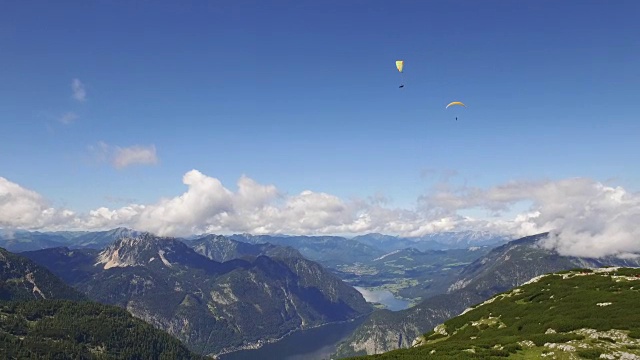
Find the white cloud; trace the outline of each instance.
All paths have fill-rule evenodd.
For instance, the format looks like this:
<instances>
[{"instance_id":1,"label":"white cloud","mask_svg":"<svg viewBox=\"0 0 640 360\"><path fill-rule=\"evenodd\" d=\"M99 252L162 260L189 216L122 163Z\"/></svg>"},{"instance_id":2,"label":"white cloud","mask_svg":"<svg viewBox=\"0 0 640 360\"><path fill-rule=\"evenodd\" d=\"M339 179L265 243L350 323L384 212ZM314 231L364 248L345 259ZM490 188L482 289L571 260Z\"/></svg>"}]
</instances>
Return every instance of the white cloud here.
<instances>
[{"instance_id":1,"label":"white cloud","mask_svg":"<svg viewBox=\"0 0 640 360\"><path fill-rule=\"evenodd\" d=\"M148 165L157 164L158 160L155 145L147 146L142 146L137 145L123 148L116 147L114 157L112 162L115 167L119 169L134 165Z\"/></svg>"},{"instance_id":2,"label":"white cloud","mask_svg":"<svg viewBox=\"0 0 640 360\"><path fill-rule=\"evenodd\" d=\"M83 102L86 100L86 92L84 84L78 79L74 78L72 81L71 85L72 89L72 98L78 101Z\"/></svg>"},{"instance_id":3,"label":"white cloud","mask_svg":"<svg viewBox=\"0 0 640 360\"><path fill-rule=\"evenodd\" d=\"M0 176L0 227L5 228L26 228L37 229L47 227L54 227L60 224L65 225L74 219L75 216L73 212L61 209L55 209L49 206L47 201L40 195L34 191L26 189Z\"/></svg>"},{"instance_id":4,"label":"white cloud","mask_svg":"<svg viewBox=\"0 0 640 360\"><path fill-rule=\"evenodd\" d=\"M233 194L223 186L219 180L204 175L197 171L193 170L184 175L183 183L188 186L188 191L177 197L162 200L156 204L147 207L141 212L140 217L136 225L141 228L155 233L171 235L186 234L197 232L208 224L221 222L224 215L233 211Z\"/></svg>"},{"instance_id":5,"label":"white cloud","mask_svg":"<svg viewBox=\"0 0 640 360\"><path fill-rule=\"evenodd\" d=\"M440 189L419 199L420 206L416 209L389 208L386 203L377 199L345 200L330 194L307 190L297 194L285 194L272 185L263 185L246 176L239 177L236 191L227 188L217 179L193 170L186 173L182 179L187 188L181 195L162 199L152 205L132 204L115 209L102 207L79 216L66 210L50 208L40 195L0 177L0 226L30 228L70 228L101 229L125 226L153 232L162 235L184 235L206 232L224 233L231 232L303 234L337 234L378 232L404 236L421 236L432 232L472 229L524 236L552 230L554 234L541 245L565 255L590 257L613 256L628 257L640 252L640 194L630 193L619 187L611 187L589 179L576 178L557 181L513 182L487 189L472 188ZM462 209L481 208L488 211L507 210L524 201L531 206L517 215L499 218L479 219L461 215ZM95 149L108 154L111 147L100 143Z\"/></svg>"},{"instance_id":6,"label":"white cloud","mask_svg":"<svg viewBox=\"0 0 640 360\"><path fill-rule=\"evenodd\" d=\"M127 147L112 146L104 142L100 142L95 145L90 145L88 148L97 162L109 162L114 168L121 169L135 165L153 165L159 162L155 145L144 146L138 145Z\"/></svg>"},{"instance_id":7,"label":"white cloud","mask_svg":"<svg viewBox=\"0 0 640 360\"><path fill-rule=\"evenodd\" d=\"M105 207L101 207L95 210L91 210L88 215L77 219L76 223L80 223L85 229L105 229L112 228L114 224L120 224L130 226L136 223L140 215L144 210L146 206L133 204L115 210L111 210Z\"/></svg>"},{"instance_id":8,"label":"white cloud","mask_svg":"<svg viewBox=\"0 0 640 360\"><path fill-rule=\"evenodd\" d=\"M512 233L523 236L542 232L551 231L552 235L542 243L544 247L557 250L560 254L585 257L624 256L630 253L640 253L640 210L640 194L628 192L620 187L613 187L585 178L574 178L556 181L524 182L513 182L485 190L476 188L464 188L457 191L436 193L424 197L420 200L427 211L439 211L443 213L454 213L459 210L474 207L482 207L490 211L507 209L515 204L524 200L531 201L532 205L529 211L519 214L511 221L494 222Z\"/></svg>"},{"instance_id":9,"label":"white cloud","mask_svg":"<svg viewBox=\"0 0 640 360\"><path fill-rule=\"evenodd\" d=\"M59 121L64 124L66 125L71 123L78 119L78 115L74 112L67 112L60 117Z\"/></svg>"}]
</instances>

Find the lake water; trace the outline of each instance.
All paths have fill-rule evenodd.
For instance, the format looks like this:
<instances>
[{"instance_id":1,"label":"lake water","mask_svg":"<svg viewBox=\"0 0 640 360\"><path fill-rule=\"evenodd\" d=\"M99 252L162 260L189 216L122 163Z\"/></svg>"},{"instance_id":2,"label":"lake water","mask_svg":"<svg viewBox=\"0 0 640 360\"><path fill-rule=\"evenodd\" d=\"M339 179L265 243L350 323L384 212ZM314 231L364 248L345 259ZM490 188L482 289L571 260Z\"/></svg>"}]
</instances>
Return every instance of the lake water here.
<instances>
[{"instance_id":1,"label":"lake water","mask_svg":"<svg viewBox=\"0 0 640 360\"><path fill-rule=\"evenodd\" d=\"M380 303L386 306L387 309L394 311L402 310L408 308L410 304L409 301L396 298L390 291L386 290L377 290L373 291L369 290L359 287L355 287L363 296L367 302L371 302Z\"/></svg>"},{"instance_id":2,"label":"lake water","mask_svg":"<svg viewBox=\"0 0 640 360\"><path fill-rule=\"evenodd\" d=\"M240 351L220 356L220 360L252 360L256 359L267 360L321 360L330 359L330 355L334 353L338 344L349 336L367 317L362 318L349 322L327 325L316 328L296 332L275 343L267 344L258 349ZM389 290L380 290L372 291L358 287L354 287L362 294L366 301L384 304L389 310L396 311L405 309L409 307L410 302L405 300L395 298Z\"/></svg>"},{"instance_id":3,"label":"lake water","mask_svg":"<svg viewBox=\"0 0 640 360\"><path fill-rule=\"evenodd\" d=\"M330 359L330 355L335 352L337 345L351 334L367 317L365 317L349 322L327 325L307 330L298 331L275 343L267 344L258 349L237 351L232 353L220 356L221 360L253 360L257 359L266 360L321 360Z\"/></svg>"}]
</instances>

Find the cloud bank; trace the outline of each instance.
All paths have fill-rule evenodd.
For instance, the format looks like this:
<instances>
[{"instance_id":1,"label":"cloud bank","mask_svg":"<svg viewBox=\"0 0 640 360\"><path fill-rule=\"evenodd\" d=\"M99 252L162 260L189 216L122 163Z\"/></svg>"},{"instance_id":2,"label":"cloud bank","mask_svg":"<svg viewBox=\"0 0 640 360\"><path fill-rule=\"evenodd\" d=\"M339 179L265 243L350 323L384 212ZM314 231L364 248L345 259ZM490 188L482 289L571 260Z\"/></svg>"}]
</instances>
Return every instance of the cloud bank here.
<instances>
[{"instance_id":1,"label":"cloud bank","mask_svg":"<svg viewBox=\"0 0 640 360\"><path fill-rule=\"evenodd\" d=\"M75 221L76 216L72 211L61 209L57 209L50 207L47 201L39 194L31 190L26 189L0 176L0 227L5 228L22 228L26 229L51 228L55 228L62 225L71 224Z\"/></svg>"},{"instance_id":2,"label":"cloud bank","mask_svg":"<svg viewBox=\"0 0 640 360\"><path fill-rule=\"evenodd\" d=\"M596 257L613 255L626 257L633 253L640 253L640 194L628 192L620 187L613 187L585 178L574 178L557 181L513 182L488 189L467 188L424 196L419 200L428 210L439 209L446 213L455 213L459 210L478 207L493 211L505 211L518 202L525 201L533 202L529 211L519 214L511 221L500 220L493 223L511 233L521 236L550 231L552 235L542 243L545 248L557 250L561 255Z\"/></svg>"},{"instance_id":3,"label":"cloud bank","mask_svg":"<svg viewBox=\"0 0 640 360\"><path fill-rule=\"evenodd\" d=\"M626 257L640 252L640 194L627 192L622 187L611 187L590 179L577 178L555 181L513 182L490 188L439 188L431 193L421 196L415 209L389 208L379 195L366 199L345 200L330 194L308 190L295 194L285 194L274 186L261 184L246 176L239 177L235 190L227 188L217 179L193 169L184 175L182 181L186 188L185 192L177 196L162 199L153 204L132 204L114 209L102 207L85 214L76 214L68 210L50 208L42 196L0 177L0 226L6 228L14 227L36 229L102 229L124 226L164 235L178 236L208 232L216 233L247 232L257 234L303 234L310 235L378 232L416 238L433 232L463 230L481 230L516 236L524 236L552 230L552 235L540 245L566 255L589 257L616 256ZM508 211L524 200L531 205L527 209L510 217L506 216L484 219L461 215L465 209L483 209L490 213ZM131 159L140 159L127 155Z\"/></svg>"}]
</instances>

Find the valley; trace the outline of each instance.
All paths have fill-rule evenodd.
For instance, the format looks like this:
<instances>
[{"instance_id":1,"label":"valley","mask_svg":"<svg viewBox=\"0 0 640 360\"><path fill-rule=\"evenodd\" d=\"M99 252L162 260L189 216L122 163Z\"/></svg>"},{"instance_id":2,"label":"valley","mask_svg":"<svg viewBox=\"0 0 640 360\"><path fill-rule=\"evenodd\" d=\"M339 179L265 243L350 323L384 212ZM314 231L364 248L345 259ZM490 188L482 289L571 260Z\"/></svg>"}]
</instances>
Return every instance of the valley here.
<instances>
[{"instance_id":1,"label":"valley","mask_svg":"<svg viewBox=\"0 0 640 360\"><path fill-rule=\"evenodd\" d=\"M242 360L265 359L294 360L325 360L330 358L332 354L336 351L338 344L342 341L364 321L367 317L362 317L357 319L346 322L328 324L304 330L296 331L284 337L278 341L267 343L256 349L241 350L218 356L223 360Z\"/></svg>"},{"instance_id":2,"label":"valley","mask_svg":"<svg viewBox=\"0 0 640 360\"><path fill-rule=\"evenodd\" d=\"M305 259L295 252L283 248L281 252L268 247L274 254L270 257L261 253L261 247L251 245L259 250L252 255L243 254L224 262L215 261L196 251L177 239L157 237L145 232L135 237L122 237L98 253L82 249L55 248L22 253L64 279L96 301L120 306L142 319L180 339L192 350L204 354L217 354L253 346L261 342L279 338L292 331L356 318L371 311L361 294L315 263ZM214 237L203 241L217 241Z\"/></svg>"},{"instance_id":3,"label":"valley","mask_svg":"<svg viewBox=\"0 0 640 360\"><path fill-rule=\"evenodd\" d=\"M351 264L339 264L332 269L339 277L351 285L369 291L387 291L401 301L408 301L411 307L432 296L446 292L463 268L490 251L492 247L484 246L465 249L433 250L421 251L414 248L396 250L366 262Z\"/></svg>"},{"instance_id":4,"label":"valley","mask_svg":"<svg viewBox=\"0 0 640 360\"><path fill-rule=\"evenodd\" d=\"M514 240L499 246L484 245L461 248L420 250L416 248L392 249L386 253L372 244L358 244L353 240L336 237L303 237L300 244L287 237L242 236L243 241L220 235L205 235L187 239L158 237L148 233L137 233L123 228L96 234L82 233L83 244L26 251L20 254L45 267L89 299L123 308L135 316L181 340L192 351L205 355L216 355L228 360L249 358L253 356L281 356L287 359L319 359L378 354L412 346L415 339L436 325L460 314L463 310L543 274L579 267L624 266L640 266L638 259L601 258L597 259L564 257L536 246L547 234ZM348 262L348 255L334 260L330 254L353 252L358 261ZM16 256L6 252L5 258ZM275 243L262 242L267 238ZM40 241L47 239L39 234Z\"/></svg>"}]
</instances>

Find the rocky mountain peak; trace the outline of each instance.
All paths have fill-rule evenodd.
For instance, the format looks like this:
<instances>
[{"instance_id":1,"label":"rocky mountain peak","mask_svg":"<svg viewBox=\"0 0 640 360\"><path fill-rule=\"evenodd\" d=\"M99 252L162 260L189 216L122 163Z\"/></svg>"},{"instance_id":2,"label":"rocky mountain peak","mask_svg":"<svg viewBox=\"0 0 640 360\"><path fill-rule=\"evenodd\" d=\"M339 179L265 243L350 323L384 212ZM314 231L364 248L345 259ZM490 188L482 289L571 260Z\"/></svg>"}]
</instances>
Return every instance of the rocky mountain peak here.
<instances>
[{"instance_id":1,"label":"rocky mountain peak","mask_svg":"<svg viewBox=\"0 0 640 360\"><path fill-rule=\"evenodd\" d=\"M120 238L100 252L98 256L96 266L102 265L104 269L116 267L141 266L145 266L157 260L167 267L171 267L174 265L167 259L166 255L172 253L180 253L186 251L191 251L186 245L174 238L164 237L159 237L149 233L141 233L136 236Z\"/></svg>"}]
</instances>

